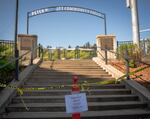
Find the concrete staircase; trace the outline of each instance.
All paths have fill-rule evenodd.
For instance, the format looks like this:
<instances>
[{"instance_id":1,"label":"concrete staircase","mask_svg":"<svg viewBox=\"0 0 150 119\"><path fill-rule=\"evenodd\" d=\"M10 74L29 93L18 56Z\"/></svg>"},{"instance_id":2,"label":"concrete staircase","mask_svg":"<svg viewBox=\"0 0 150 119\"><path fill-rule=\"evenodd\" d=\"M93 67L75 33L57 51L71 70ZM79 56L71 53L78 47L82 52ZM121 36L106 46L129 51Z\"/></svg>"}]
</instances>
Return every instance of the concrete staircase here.
<instances>
[{"instance_id":1,"label":"concrete staircase","mask_svg":"<svg viewBox=\"0 0 150 119\"><path fill-rule=\"evenodd\" d=\"M127 89L124 84L115 84L101 85L99 86L94 84L90 85L88 90L81 92L86 92L88 103L88 111L81 113L82 119L137 119L144 118L150 116L150 112L147 108L147 104L142 102L137 95L133 94L131 90ZM6 113L3 116L3 118L12 119L70 119L72 114L65 114L65 104L64 95L71 94L71 87L60 87L62 88L54 87L56 88L45 90L39 90L25 91L22 97L16 95L6 109ZM95 63L91 60L65 60L63 61L46 61L41 64L33 73L25 83L23 87L26 88L49 87L49 85L61 85L72 84L72 75L79 75L79 84L85 81L90 82L94 82L106 80L112 80L113 78L106 72ZM29 109L27 111L21 101L21 97Z\"/></svg>"}]
</instances>

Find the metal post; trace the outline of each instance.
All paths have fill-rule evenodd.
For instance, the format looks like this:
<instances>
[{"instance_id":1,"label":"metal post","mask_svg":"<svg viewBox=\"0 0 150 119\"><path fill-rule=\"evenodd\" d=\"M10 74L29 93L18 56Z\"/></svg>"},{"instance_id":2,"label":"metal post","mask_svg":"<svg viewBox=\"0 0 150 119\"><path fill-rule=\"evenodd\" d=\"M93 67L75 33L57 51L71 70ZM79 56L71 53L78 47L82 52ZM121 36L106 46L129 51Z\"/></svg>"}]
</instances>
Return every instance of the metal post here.
<instances>
[{"instance_id":1,"label":"metal post","mask_svg":"<svg viewBox=\"0 0 150 119\"><path fill-rule=\"evenodd\" d=\"M50 49L50 59L52 62L53 58L52 49Z\"/></svg>"},{"instance_id":2,"label":"metal post","mask_svg":"<svg viewBox=\"0 0 150 119\"><path fill-rule=\"evenodd\" d=\"M38 51L39 59L41 57L40 52L41 54L41 47L39 43L39 53Z\"/></svg>"},{"instance_id":3,"label":"metal post","mask_svg":"<svg viewBox=\"0 0 150 119\"><path fill-rule=\"evenodd\" d=\"M66 49L64 49L64 59L66 59Z\"/></svg>"},{"instance_id":4,"label":"metal post","mask_svg":"<svg viewBox=\"0 0 150 119\"><path fill-rule=\"evenodd\" d=\"M74 57L76 60L76 49L75 47L74 53Z\"/></svg>"},{"instance_id":5,"label":"metal post","mask_svg":"<svg viewBox=\"0 0 150 119\"><path fill-rule=\"evenodd\" d=\"M42 46L41 50L42 56L42 61L44 58L44 50Z\"/></svg>"},{"instance_id":6,"label":"metal post","mask_svg":"<svg viewBox=\"0 0 150 119\"><path fill-rule=\"evenodd\" d=\"M79 59L79 46L76 46L75 49L75 58L78 59Z\"/></svg>"},{"instance_id":7,"label":"metal post","mask_svg":"<svg viewBox=\"0 0 150 119\"><path fill-rule=\"evenodd\" d=\"M33 47L31 47L31 60L30 65L33 65Z\"/></svg>"},{"instance_id":8,"label":"metal post","mask_svg":"<svg viewBox=\"0 0 150 119\"><path fill-rule=\"evenodd\" d=\"M106 19L106 15L104 13L104 23L105 35L107 35L107 28Z\"/></svg>"},{"instance_id":9,"label":"metal post","mask_svg":"<svg viewBox=\"0 0 150 119\"><path fill-rule=\"evenodd\" d=\"M145 57L147 53L146 50L146 43L145 45L146 41L147 40L143 39L143 49L144 53L143 51Z\"/></svg>"},{"instance_id":10,"label":"metal post","mask_svg":"<svg viewBox=\"0 0 150 119\"><path fill-rule=\"evenodd\" d=\"M50 62L50 49L48 49L48 59Z\"/></svg>"},{"instance_id":11,"label":"metal post","mask_svg":"<svg viewBox=\"0 0 150 119\"><path fill-rule=\"evenodd\" d=\"M57 56L60 61L61 57L60 55L62 55L60 53L60 49L58 47L57 52Z\"/></svg>"},{"instance_id":12,"label":"metal post","mask_svg":"<svg viewBox=\"0 0 150 119\"><path fill-rule=\"evenodd\" d=\"M117 55L117 59L119 59L119 41L117 41L117 50L116 50L117 52L116 57Z\"/></svg>"},{"instance_id":13,"label":"metal post","mask_svg":"<svg viewBox=\"0 0 150 119\"><path fill-rule=\"evenodd\" d=\"M68 51L66 48L65 55L66 60L67 59L67 55Z\"/></svg>"},{"instance_id":14,"label":"metal post","mask_svg":"<svg viewBox=\"0 0 150 119\"><path fill-rule=\"evenodd\" d=\"M95 57L91 54L94 54L92 52L94 51L90 51L90 59L92 59L92 57Z\"/></svg>"},{"instance_id":15,"label":"metal post","mask_svg":"<svg viewBox=\"0 0 150 119\"><path fill-rule=\"evenodd\" d=\"M105 47L105 62L106 66L108 63L107 50Z\"/></svg>"},{"instance_id":16,"label":"metal post","mask_svg":"<svg viewBox=\"0 0 150 119\"><path fill-rule=\"evenodd\" d=\"M19 80L19 61L18 56L19 58L19 52L17 44L18 30L18 14L19 4L19 0L16 0L16 11L15 24L15 56L16 60L15 63L15 79L18 80Z\"/></svg>"},{"instance_id":17,"label":"metal post","mask_svg":"<svg viewBox=\"0 0 150 119\"><path fill-rule=\"evenodd\" d=\"M76 59L78 59L78 49L76 47Z\"/></svg>"},{"instance_id":18,"label":"metal post","mask_svg":"<svg viewBox=\"0 0 150 119\"><path fill-rule=\"evenodd\" d=\"M27 34L29 34L29 12L27 12Z\"/></svg>"},{"instance_id":19,"label":"metal post","mask_svg":"<svg viewBox=\"0 0 150 119\"><path fill-rule=\"evenodd\" d=\"M78 48L78 59L80 59L80 50Z\"/></svg>"},{"instance_id":20,"label":"metal post","mask_svg":"<svg viewBox=\"0 0 150 119\"><path fill-rule=\"evenodd\" d=\"M79 59L79 49L77 45L76 49L77 49L76 59Z\"/></svg>"},{"instance_id":21,"label":"metal post","mask_svg":"<svg viewBox=\"0 0 150 119\"><path fill-rule=\"evenodd\" d=\"M129 63L128 50L126 48L125 52L125 56L126 68L126 76L127 80L130 80L129 71L130 73L129 68Z\"/></svg>"}]
</instances>

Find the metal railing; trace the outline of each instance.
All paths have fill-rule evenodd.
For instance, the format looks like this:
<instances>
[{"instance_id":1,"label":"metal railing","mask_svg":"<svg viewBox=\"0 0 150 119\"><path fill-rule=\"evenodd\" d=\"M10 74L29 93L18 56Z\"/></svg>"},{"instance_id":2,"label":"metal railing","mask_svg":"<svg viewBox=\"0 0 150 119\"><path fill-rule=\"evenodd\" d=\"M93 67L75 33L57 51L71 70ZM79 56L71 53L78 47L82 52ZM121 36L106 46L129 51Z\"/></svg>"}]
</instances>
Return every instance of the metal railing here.
<instances>
[{"instance_id":1,"label":"metal railing","mask_svg":"<svg viewBox=\"0 0 150 119\"><path fill-rule=\"evenodd\" d=\"M108 50L107 48L103 48L103 49L101 47L97 47L97 49L99 49L104 52L103 53L103 55L99 50L96 52L100 55L102 60L104 60L106 65L110 63L107 63L111 60L109 59L108 58L108 52L112 53L116 56L116 60L118 56L122 57L122 58L125 62L125 68L126 66L125 71L125 75L127 76L125 76L128 81L130 79L130 75L134 73L131 73L130 70L130 61L134 60L133 57L132 58L129 54L129 49L125 49L123 54L121 54L117 52L111 51L113 50ZM149 58L149 62L142 61L142 59L144 56L145 55L141 56L141 59L137 60L136 61L136 62L146 65L148 67L150 67L150 60ZM136 72L138 72L139 68L137 71L133 71ZM132 50L131 52L133 52Z\"/></svg>"},{"instance_id":2,"label":"metal railing","mask_svg":"<svg viewBox=\"0 0 150 119\"><path fill-rule=\"evenodd\" d=\"M117 41L117 47L118 47L123 44L133 44L133 41Z\"/></svg>"},{"instance_id":3,"label":"metal railing","mask_svg":"<svg viewBox=\"0 0 150 119\"><path fill-rule=\"evenodd\" d=\"M121 55L125 61L126 63L125 62L126 68L126 79L129 80L130 78L129 72L130 74L129 65L129 59L127 49L125 52L125 56L123 56L123 55L113 51L106 49L108 48L103 48L103 49L100 47L96 47L101 49L101 51L104 51L104 57L103 55L100 51L96 51L101 55L102 59L103 61L104 59L105 64L108 65L108 52L114 53L114 55Z\"/></svg>"},{"instance_id":4,"label":"metal railing","mask_svg":"<svg viewBox=\"0 0 150 119\"><path fill-rule=\"evenodd\" d=\"M140 41L140 48L141 48L144 55L147 56L145 55L150 55L150 39L144 39ZM133 44L133 41L117 41L117 48L122 45L124 45L127 44L125 45Z\"/></svg>"},{"instance_id":5,"label":"metal railing","mask_svg":"<svg viewBox=\"0 0 150 119\"><path fill-rule=\"evenodd\" d=\"M0 40L0 57L5 57L9 56L10 57L14 56L14 41L10 40Z\"/></svg>"},{"instance_id":6,"label":"metal railing","mask_svg":"<svg viewBox=\"0 0 150 119\"><path fill-rule=\"evenodd\" d=\"M26 67L30 65L33 65L33 61L35 57L36 59L36 55L34 58L33 55L34 57L33 53L36 53L37 57L38 57L42 58L43 56L43 50L41 46L40 44L37 48L35 48L34 52L32 48L31 50L25 52L22 54L17 58L13 58L6 63L1 66L0 67L0 83L9 83L11 80L16 79L16 80L19 79L19 73L20 71L18 70L22 70ZM9 69L12 65L14 66L12 70L11 69L12 73L8 74L13 76L11 77L12 78L7 80L9 81L5 81L8 79L6 78L8 75L6 73L7 69ZM17 59L19 63L18 67L15 67L15 61L17 61ZM17 74L15 73L14 75L14 69L15 71L16 72L17 72ZM5 75L3 74L4 72L5 74Z\"/></svg>"},{"instance_id":7,"label":"metal railing","mask_svg":"<svg viewBox=\"0 0 150 119\"><path fill-rule=\"evenodd\" d=\"M68 59L92 59L92 57L96 56L96 50L91 48L92 49L82 48L67 48L69 49L62 48L58 48L54 49L50 48L51 49L46 48L42 49L44 50L44 60L53 60Z\"/></svg>"}]
</instances>

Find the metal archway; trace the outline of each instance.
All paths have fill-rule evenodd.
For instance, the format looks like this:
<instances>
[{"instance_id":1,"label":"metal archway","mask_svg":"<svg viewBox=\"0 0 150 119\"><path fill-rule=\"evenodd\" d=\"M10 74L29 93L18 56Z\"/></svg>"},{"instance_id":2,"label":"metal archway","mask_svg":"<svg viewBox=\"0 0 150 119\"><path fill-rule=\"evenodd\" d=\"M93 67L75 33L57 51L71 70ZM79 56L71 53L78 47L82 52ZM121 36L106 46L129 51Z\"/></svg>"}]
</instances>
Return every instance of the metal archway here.
<instances>
[{"instance_id":1,"label":"metal archway","mask_svg":"<svg viewBox=\"0 0 150 119\"><path fill-rule=\"evenodd\" d=\"M27 34L29 34L29 20L32 16L33 17L43 14L54 12L75 12L88 14L94 16L95 16L104 20L104 27L105 35L107 34L106 19L106 15L104 13L100 12L97 11L92 9L80 7L74 6L51 6L53 7L48 7L34 10L29 12L27 12Z\"/></svg>"}]
</instances>

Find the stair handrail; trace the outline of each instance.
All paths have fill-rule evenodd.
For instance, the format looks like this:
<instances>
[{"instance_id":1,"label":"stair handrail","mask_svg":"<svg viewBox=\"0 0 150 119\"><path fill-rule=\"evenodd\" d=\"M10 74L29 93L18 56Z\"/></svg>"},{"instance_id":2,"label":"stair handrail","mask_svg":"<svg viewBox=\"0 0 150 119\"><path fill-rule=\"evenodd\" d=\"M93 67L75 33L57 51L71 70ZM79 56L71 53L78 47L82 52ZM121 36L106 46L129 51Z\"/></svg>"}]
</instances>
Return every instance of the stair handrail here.
<instances>
[{"instance_id":1,"label":"stair handrail","mask_svg":"<svg viewBox=\"0 0 150 119\"><path fill-rule=\"evenodd\" d=\"M42 55L42 60L43 58L43 52L42 48L43 49L40 45L38 46L33 50L32 48L28 51L27 51L20 56L16 58L17 57L13 58L5 64L1 66L0 65L0 70L1 70L6 67L10 64L11 64L16 61L22 59L22 57L23 57L28 54L31 53L30 63L28 64L33 65L33 52L37 50L37 49L41 49L42 52L41 51ZM19 64L17 68L16 66L15 75L15 79L18 80L19 80ZM40 50L38 51L40 52ZM40 54L41 53L39 53L39 54ZM39 55L39 57L40 57L40 56Z\"/></svg>"},{"instance_id":2,"label":"stair handrail","mask_svg":"<svg viewBox=\"0 0 150 119\"><path fill-rule=\"evenodd\" d=\"M131 75L129 68L129 61L133 59L130 57L129 56L127 48L125 51L125 55L119 53L111 50L106 49L108 48L103 48L99 46L96 46L97 49L100 49L105 51L105 57L100 53L101 52L97 50L98 53L102 56L105 61L106 66L108 61L107 52L110 52L116 55L120 56L125 60L126 64L126 71L125 76L126 74L125 78L126 76L127 80L130 80L130 73ZM150 67L150 63L148 63L138 60L137 62L147 65L149 67ZM134 72L136 72L135 70Z\"/></svg>"},{"instance_id":3,"label":"stair handrail","mask_svg":"<svg viewBox=\"0 0 150 119\"><path fill-rule=\"evenodd\" d=\"M17 58L14 58L12 59L7 63L1 66L0 65L0 69L3 69L4 68L15 61L20 59L24 56L30 53L31 51L32 53L32 49L28 51L27 51L23 54ZM38 46L38 47L34 49L36 50L40 47ZM42 51L42 53L43 53L43 52Z\"/></svg>"}]
</instances>

